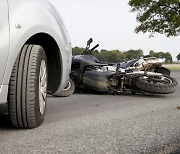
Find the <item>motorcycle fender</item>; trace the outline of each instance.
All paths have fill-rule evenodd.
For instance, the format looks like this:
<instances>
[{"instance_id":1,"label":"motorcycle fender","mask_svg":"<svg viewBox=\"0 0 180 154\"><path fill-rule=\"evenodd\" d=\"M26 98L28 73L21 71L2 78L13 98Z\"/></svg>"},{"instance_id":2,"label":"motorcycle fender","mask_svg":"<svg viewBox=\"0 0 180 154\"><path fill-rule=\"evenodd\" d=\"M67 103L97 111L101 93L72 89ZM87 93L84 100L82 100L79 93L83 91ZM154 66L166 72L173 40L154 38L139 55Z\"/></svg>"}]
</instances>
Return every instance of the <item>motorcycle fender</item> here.
<instances>
[{"instance_id":1,"label":"motorcycle fender","mask_svg":"<svg viewBox=\"0 0 180 154\"><path fill-rule=\"evenodd\" d=\"M171 72L170 69L160 66L155 68L155 72L164 74L165 75L171 76L170 75Z\"/></svg>"}]
</instances>

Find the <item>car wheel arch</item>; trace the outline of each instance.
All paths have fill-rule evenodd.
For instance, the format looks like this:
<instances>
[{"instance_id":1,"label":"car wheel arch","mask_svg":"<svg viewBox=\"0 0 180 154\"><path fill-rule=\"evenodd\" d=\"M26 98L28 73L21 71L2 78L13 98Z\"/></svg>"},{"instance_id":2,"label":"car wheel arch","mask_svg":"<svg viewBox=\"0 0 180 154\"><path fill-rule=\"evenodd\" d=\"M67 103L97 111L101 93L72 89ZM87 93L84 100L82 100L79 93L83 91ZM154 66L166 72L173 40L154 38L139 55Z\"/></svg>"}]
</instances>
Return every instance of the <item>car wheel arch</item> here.
<instances>
[{"instance_id":1,"label":"car wheel arch","mask_svg":"<svg viewBox=\"0 0 180 154\"><path fill-rule=\"evenodd\" d=\"M62 58L60 50L56 42L53 37L48 34L44 33L39 33L32 36L32 37L27 40L25 44L34 44L39 45L44 49L47 56L48 70L48 77L49 75L48 82L48 93L51 94L55 93L56 91L59 87L61 83L62 75Z\"/></svg>"}]
</instances>

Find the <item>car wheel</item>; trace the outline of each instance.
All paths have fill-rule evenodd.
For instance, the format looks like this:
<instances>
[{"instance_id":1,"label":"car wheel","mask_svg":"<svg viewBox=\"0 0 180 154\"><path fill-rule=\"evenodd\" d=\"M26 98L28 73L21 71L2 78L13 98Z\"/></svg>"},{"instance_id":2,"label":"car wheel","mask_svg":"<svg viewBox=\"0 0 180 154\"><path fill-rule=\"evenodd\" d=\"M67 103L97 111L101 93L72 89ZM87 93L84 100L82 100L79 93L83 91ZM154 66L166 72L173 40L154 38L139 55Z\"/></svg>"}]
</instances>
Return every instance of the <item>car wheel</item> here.
<instances>
[{"instance_id":1,"label":"car wheel","mask_svg":"<svg viewBox=\"0 0 180 154\"><path fill-rule=\"evenodd\" d=\"M37 45L25 45L22 49L20 53L15 62L10 79L9 87L8 100L9 113L11 122L13 126L21 128L34 128L38 126L43 122L44 118L47 98L47 61L45 52L42 47L41 47Z\"/></svg>"}]
</instances>

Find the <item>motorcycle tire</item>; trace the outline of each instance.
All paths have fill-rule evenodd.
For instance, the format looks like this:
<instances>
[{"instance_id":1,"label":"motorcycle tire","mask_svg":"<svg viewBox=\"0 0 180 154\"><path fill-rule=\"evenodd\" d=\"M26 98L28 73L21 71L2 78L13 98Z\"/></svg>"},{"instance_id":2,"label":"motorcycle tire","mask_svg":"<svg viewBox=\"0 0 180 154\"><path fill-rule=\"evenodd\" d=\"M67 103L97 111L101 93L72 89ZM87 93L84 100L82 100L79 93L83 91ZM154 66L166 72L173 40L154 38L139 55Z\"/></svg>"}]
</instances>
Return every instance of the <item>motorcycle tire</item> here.
<instances>
[{"instance_id":1,"label":"motorcycle tire","mask_svg":"<svg viewBox=\"0 0 180 154\"><path fill-rule=\"evenodd\" d=\"M162 79L153 79L152 77L148 77L144 78L145 77L136 78L135 81L135 86L142 91L150 93L159 94L168 94L172 93L176 91L176 88L178 83L176 79L172 77L167 75L164 75L160 78Z\"/></svg>"},{"instance_id":2,"label":"motorcycle tire","mask_svg":"<svg viewBox=\"0 0 180 154\"><path fill-rule=\"evenodd\" d=\"M63 91L58 94L57 94L53 96L62 97L67 97L74 93L75 89L75 85L71 78L70 78L66 86L63 90L61 90Z\"/></svg>"}]
</instances>

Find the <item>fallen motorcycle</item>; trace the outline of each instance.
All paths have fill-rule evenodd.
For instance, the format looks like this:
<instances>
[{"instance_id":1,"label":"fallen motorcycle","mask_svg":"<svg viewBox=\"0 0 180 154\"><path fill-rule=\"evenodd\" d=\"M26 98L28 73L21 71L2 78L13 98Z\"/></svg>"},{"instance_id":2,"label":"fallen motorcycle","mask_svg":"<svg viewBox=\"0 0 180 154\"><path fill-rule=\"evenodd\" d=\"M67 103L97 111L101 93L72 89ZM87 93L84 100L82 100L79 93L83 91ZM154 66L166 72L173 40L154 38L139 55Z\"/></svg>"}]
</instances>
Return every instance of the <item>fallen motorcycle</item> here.
<instances>
[{"instance_id":1,"label":"fallen motorcycle","mask_svg":"<svg viewBox=\"0 0 180 154\"><path fill-rule=\"evenodd\" d=\"M157 58L153 57L145 58L135 59L120 63L112 64L103 63L93 56L92 57L91 52L99 46L98 44L91 49L90 50L90 45L93 41L91 37L87 42L87 46L85 50L82 55L77 55L73 57L72 62L69 85L73 86L65 90L64 88L63 93L67 94L62 96L67 96L71 94L73 90L70 88L75 88L74 86L83 88L101 92L108 92L119 93L129 91L133 94L138 93L142 93L165 94L169 94L175 92L178 83L176 79L170 76L170 70L162 66L163 61L164 63L164 58Z\"/></svg>"}]
</instances>

